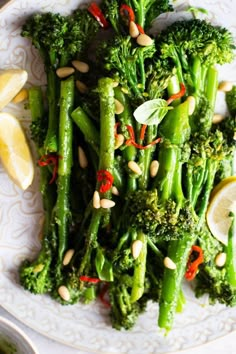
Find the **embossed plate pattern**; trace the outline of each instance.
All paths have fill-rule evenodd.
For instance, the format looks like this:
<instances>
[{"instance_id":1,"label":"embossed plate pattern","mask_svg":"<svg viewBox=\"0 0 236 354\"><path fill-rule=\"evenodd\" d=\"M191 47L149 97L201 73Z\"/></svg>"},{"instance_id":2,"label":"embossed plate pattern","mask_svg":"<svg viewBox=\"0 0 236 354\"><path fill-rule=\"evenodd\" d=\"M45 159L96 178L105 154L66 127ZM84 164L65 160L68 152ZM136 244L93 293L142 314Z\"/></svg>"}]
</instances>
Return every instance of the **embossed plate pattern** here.
<instances>
[{"instance_id":1,"label":"embossed plate pattern","mask_svg":"<svg viewBox=\"0 0 236 354\"><path fill-rule=\"evenodd\" d=\"M24 323L39 332L56 340L81 350L99 353L137 353L168 353L196 346L205 343L236 330L236 309L227 309L221 305L207 306L207 299L195 300L190 289L186 286L187 305L183 314L178 315L172 332L166 337L156 328L157 306L150 304L147 313L141 316L135 328L131 332L117 331L110 328L108 312L101 304L97 303L90 305L61 306L46 296L35 296L25 291L19 286L17 271L19 265L24 258L29 256L33 257L39 247L38 238L42 216L42 208L40 196L38 190L38 177L37 173L31 187L26 192L21 191L8 179L0 164L0 302L3 307ZM0 68L25 68L29 74L28 85L35 84L46 84L42 64L36 52L31 46L28 41L20 37L20 26L28 15L40 11L50 11L68 13L76 8L80 4L80 0L43 0L39 1L23 0L12 0L0 12ZM211 21L225 25L231 30L236 38L236 26L235 21L236 15L235 0L227 0L183 1L177 1L178 10L182 10L189 4L203 7L209 10L208 16ZM18 106L9 105L6 110L14 113L22 122L28 135L29 112L22 105ZM232 65L228 65L221 71L220 78L236 81L236 61ZM165 16L162 22L168 20L170 16Z\"/></svg>"}]
</instances>

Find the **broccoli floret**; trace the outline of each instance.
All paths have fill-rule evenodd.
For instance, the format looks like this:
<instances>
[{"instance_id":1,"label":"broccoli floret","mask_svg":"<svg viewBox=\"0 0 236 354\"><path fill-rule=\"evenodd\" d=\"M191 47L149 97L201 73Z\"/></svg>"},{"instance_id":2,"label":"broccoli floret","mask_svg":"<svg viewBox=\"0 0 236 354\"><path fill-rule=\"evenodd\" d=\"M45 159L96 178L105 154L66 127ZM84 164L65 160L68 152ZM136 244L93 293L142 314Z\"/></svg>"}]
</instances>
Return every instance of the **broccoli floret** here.
<instances>
[{"instance_id":1,"label":"broccoli floret","mask_svg":"<svg viewBox=\"0 0 236 354\"><path fill-rule=\"evenodd\" d=\"M234 117L236 116L236 85L234 85L231 91L227 92L226 95L226 101L228 108L229 111L231 116Z\"/></svg>"}]
</instances>

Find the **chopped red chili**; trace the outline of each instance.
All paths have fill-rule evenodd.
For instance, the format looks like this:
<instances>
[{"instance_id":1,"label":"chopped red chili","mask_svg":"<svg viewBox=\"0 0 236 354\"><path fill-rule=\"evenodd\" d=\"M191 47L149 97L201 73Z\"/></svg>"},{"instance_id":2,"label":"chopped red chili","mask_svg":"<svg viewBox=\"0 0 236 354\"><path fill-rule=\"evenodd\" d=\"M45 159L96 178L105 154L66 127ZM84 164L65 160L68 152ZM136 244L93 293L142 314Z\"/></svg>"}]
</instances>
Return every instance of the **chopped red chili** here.
<instances>
[{"instance_id":1,"label":"chopped red chili","mask_svg":"<svg viewBox=\"0 0 236 354\"><path fill-rule=\"evenodd\" d=\"M141 27L142 26L136 23L136 25L138 29L140 34L144 34L145 33L143 28Z\"/></svg>"},{"instance_id":2,"label":"chopped red chili","mask_svg":"<svg viewBox=\"0 0 236 354\"><path fill-rule=\"evenodd\" d=\"M204 261L203 251L201 248L201 247L195 245L193 246L192 246L187 265L187 269L185 274L185 278L189 281L193 280L195 277L197 273L199 265L203 263ZM191 260L193 253L197 252L198 254L197 258L193 261Z\"/></svg>"},{"instance_id":3,"label":"chopped red chili","mask_svg":"<svg viewBox=\"0 0 236 354\"><path fill-rule=\"evenodd\" d=\"M172 95L172 97L171 95L167 101L167 103L168 105L174 101L175 100L180 98L184 96L186 92L186 88L184 84L182 83L180 83L180 91L177 93Z\"/></svg>"},{"instance_id":4,"label":"chopped red chili","mask_svg":"<svg viewBox=\"0 0 236 354\"><path fill-rule=\"evenodd\" d=\"M131 21L135 21L135 15L133 9L129 6L125 4L122 4L120 8L120 13L122 17L127 18L128 18L129 23Z\"/></svg>"},{"instance_id":5,"label":"chopped red chili","mask_svg":"<svg viewBox=\"0 0 236 354\"><path fill-rule=\"evenodd\" d=\"M143 124L140 131L140 140L144 140L145 134L147 127L147 125L145 124Z\"/></svg>"},{"instance_id":6,"label":"chopped red chili","mask_svg":"<svg viewBox=\"0 0 236 354\"><path fill-rule=\"evenodd\" d=\"M126 125L127 129L128 130L130 135L130 139L127 139L125 144L128 146L132 145L133 146L139 149L146 149L160 142L161 140L161 138L158 138L144 146L140 144L136 143L135 139L135 135L133 127L129 125Z\"/></svg>"},{"instance_id":7,"label":"chopped red chili","mask_svg":"<svg viewBox=\"0 0 236 354\"><path fill-rule=\"evenodd\" d=\"M92 2L88 8L88 10L95 19L99 22L100 26L104 28L108 28L109 26L109 24L102 12L99 6L94 2Z\"/></svg>"},{"instance_id":8,"label":"chopped red chili","mask_svg":"<svg viewBox=\"0 0 236 354\"><path fill-rule=\"evenodd\" d=\"M106 298L109 286L109 283L105 283L102 288L99 294L99 298L102 303L107 307L111 307L111 304L110 303Z\"/></svg>"},{"instance_id":9,"label":"chopped red chili","mask_svg":"<svg viewBox=\"0 0 236 354\"><path fill-rule=\"evenodd\" d=\"M109 171L105 170L101 170L97 171L97 178L98 182L102 182L101 183L99 191L102 193L108 192L107 191L111 188L114 181L114 177L113 176Z\"/></svg>"},{"instance_id":10,"label":"chopped red chili","mask_svg":"<svg viewBox=\"0 0 236 354\"><path fill-rule=\"evenodd\" d=\"M62 157L55 154L48 154L41 156L42 157L38 160L38 164L41 168L42 167L50 165L54 165L53 170L51 181L50 179L49 184L51 184L55 181L58 169L58 162L59 158L63 158Z\"/></svg>"},{"instance_id":11,"label":"chopped red chili","mask_svg":"<svg viewBox=\"0 0 236 354\"><path fill-rule=\"evenodd\" d=\"M87 275L82 275L78 278L82 281L85 282L93 283L95 284L101 281L99 278L86 276Z\"/></svg>"}]
</instances>

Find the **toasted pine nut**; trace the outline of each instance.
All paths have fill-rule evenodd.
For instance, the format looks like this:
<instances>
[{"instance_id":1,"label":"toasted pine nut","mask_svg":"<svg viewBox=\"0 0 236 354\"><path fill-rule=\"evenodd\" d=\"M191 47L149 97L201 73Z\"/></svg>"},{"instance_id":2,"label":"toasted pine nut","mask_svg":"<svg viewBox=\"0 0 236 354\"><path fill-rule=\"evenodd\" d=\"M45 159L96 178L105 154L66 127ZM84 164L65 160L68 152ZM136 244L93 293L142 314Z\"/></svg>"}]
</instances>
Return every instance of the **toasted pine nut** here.
<instances>
[{"instance_id":1,"label":"toasted pine nut","mask_svg":"<svg viewBox=\"0 0 236 354\"><path fill-rule=\"evenodd\" d=\"M42 271L44 267L44 264L40 264L36 265L33 269L33 272L36 273L38 273Z\"/></svg>"},{"instance_id":2,"label":"toasted pine nut","mask_svg":"<svg viewBox=\"0 0 236 354\"><path fill-rule=\"evenodd\" d=\"M79 146L78 149L78 154L79 164L81 168L85 169L88 165L88 161L85 153L83 149L81 149L83 148Z\"/></svg>"},{"instance_id":3,"label":"toasted pine nut","mask_svg":"<svg viewBox=\"0 0 236 354\"><path fill-rule=\"evenodd\" d=\"M139 257L141 251L143 246L143 242L140 240L135 240L132 244L131 249L133 258L136 259Z\"/></svg>"},{"instance_id":4,"label":"toasted pine nut","mask_svg":"<svg viewBox=\"0 0 236 354\"><path fill-rule=\"evenodd\" d=\"M62 68L58 68L56 71L57 76L60 78L65 78L69 76L75 72L75 69L71 67L60 67Z\"/></svg>"},{"instance_id":5,"label":"toasted pine nut","mask_svg":"<svg viewBox=\"0 0 236 354\"><path fill-rule=\"evenodd\" d=\"M116 186L112 186L112 194L118 196L119 194L119 192Z\"/></svg>"},{"instance_id":6,"label":"toasted pine nut","mask_svg":"<svg viewBox=\"0 0 236 354\"><path fill-rule=\"evenodd\" d=\"M93 196L93 206L95 209L99 209L101 206L100 201L100 197L99 192L95 190Z\"/></svg>"},{"instance_id":7,"label":"toasted pine nut","mask_svg":"<svg viewBox=\"0 0 236 354\"><path fill-rule=\"evenodd\" d=\"M77 60L73 60L75 61L72 61L72 65L73 65L75 69L82 73L87 73L89 70L89 65L86 63L82 61Z\"/></svg>"},{"instance_id":8,"label":"toasted pine nut","mask_svg":"<svg viewBox=\"0 0 236 354\"><path fill-rule=\"evenodd\" d=\"M164 260L164 266L169 269L174 270L176 269L176 265L172 260L171 258L167 257L165 257Z\"/></svg>"},{"instance_id":9,"label":"toasted pine nut","mask_svg":"<svg viewBox=\"0 0 236 354\"><path fill-rule=\"evenodd\" d=\"M63 265L65 266L69 264L74 254L75 250L73 249L68 249L65 254L63 260Z\"/></svg>"},{"instance_id":10,"label":"toasted pine nut","mask_svg":"<svg viewBox=\"0 0 236 354\"><path fill-rule=\"evenodd\" d=\"M13 98L12 102L16 104L19 103L20 103L24 101L28 98L28 90L24 88L20 90L17 95Z\"/></svg>"},{"instance_id":11,"label":"toasted pine nut","mask_svg":"<svg viewBox=\"0 0 236 354\"><path fill-rule=\"evenodd\" d=\"M215 259L215 264L219 267L223 267L225 265L226 259L226 253L224 252L222 252L218 254Z\"/></svg>"},{"instance_id":12,"label":"toasted pine nut","mask_svg":"<svg viewBox=\"0 0 236 354\"><path fill-rule=\"evenodd\" d=\"M68 288L65 286L63 285L58 288L58 293L63 300L65 301L69 301L70 299L70 294Z\"/></svg>"},{"instance_id":13,"label":"toasted pine nut","mask_svg":"<svg viewBox=\"0 0 236 354\"><path fill-rule=\"evenodd\" d=\"M220 114L214 114L212 122L213 124L217 124L221 122L224 118L224 116Z\"/></svg>"},{"instance_id":14,"label":"toasted pine nut","mask_svg":"<svg viewBox=\"0 0 236 354\"><path fill-rule=\"evenodd\" d=\"M153 44L153 39L147 35L145 34L139 34L139 35L136 40L137 44L139 44L141 46L149 46Z\"/></svg>"},{"instance_id":15,"label":"toasted pine nut","mask_svg":"<svg viewBox=\"0 0 236 354\"><path fill-rule=\"evenodd\" d=\"M195 97L193 96L188 96L187 100L189 104L189 108L188 112L190 116L192 115L195 109L196 103Z\"/></svg>"},{"instance_id":16,"label":"toasted pine nut","mask_svg":"<svg viewBox=\"0 0 236 354\"><path fill-rule=\"evenodd\" d=\"M233 83L229 81L223 81L219 84L218 89L219 90L225 92L231 91L233 87Z\"/></svg>"},{"instance_id":17,"label":"toasted pine nut","mask_svg":"<svg viewBox=\"0 0 236 354\"><path fill-rule=\"evenodd\" d=\"M153 160L150 165L150 176L153 178L157 175L159 167L159 162L157 160Z\"/></svg>"},{"instance_id":18,"label":"toasted pine nut","mask_svg":"<svg viewBox=\"0 0 236 354\"><path fill-rule=\"evenodd\" d=\"M124 107L122 103L116 99L114 99L115 107L115 114L119 115L120 114L124 111Z\"/></svg>"},{"instance_id":19,"label":"toasted pine nut","mask_svg":"<svg viewBox=\"0 0 236 354\"><path fill-rule=\"evenodd\" d=\"M139 31L137 26L134 21L130 21L129 26L129 35L133 38L137 38L139 35Z\"/></svg>"},{"instance_id":20,"label":"toasted pine nut","mask_svg":"<svg viewBox=\"0 0 236 354\"><path fill-rule=\"evenodd\" d=\"M236 131L233 136L233 140L235 140L236 142Z\"/></svg>"},{"instance_id":21,"label":"toasted pine nut","mask_svg":"<svg viewBox=\"0 0 236 354\"><path fill-rule=\"evenodd\" d=\"M87 93L88 91L88 87L82 82L78 80L76 80L76 86L79 92L83 94Z\"/></svg>"},{"instance_id":22,"label":"toasted pine nut","mask_svg":"<svg viewBox=\"0 0 236 354\"><path fill-rule=\"evenodd\" d=\"M136 162L131 160L131 161L128 162L128 168L138 175L141 175L142 173L142 171L140 167Z\"/></svg>"},{"instance_id":23,"label":"toasted pine nut","mask_svg":"<svg viewBox=\"0 0 236 354\"><path fill-rule=\"evenodd\" d=\"M101 199L100 202L100 206L105 209L111 208L115 206L115 202L113 200L107 199L103 198L105 199Z\"/></svg>"},{"instance_id":24,"label":"toasted pine nut","mask_svg":"<svg viewBox=\"0 0 236 354\"><path fill-rule=\"evenodd\" d=\"M117 149L122 145L123 145L125 139L123 134L117 134L117 136L115 138L115 149Z\"/></svg>"}]
</instances>

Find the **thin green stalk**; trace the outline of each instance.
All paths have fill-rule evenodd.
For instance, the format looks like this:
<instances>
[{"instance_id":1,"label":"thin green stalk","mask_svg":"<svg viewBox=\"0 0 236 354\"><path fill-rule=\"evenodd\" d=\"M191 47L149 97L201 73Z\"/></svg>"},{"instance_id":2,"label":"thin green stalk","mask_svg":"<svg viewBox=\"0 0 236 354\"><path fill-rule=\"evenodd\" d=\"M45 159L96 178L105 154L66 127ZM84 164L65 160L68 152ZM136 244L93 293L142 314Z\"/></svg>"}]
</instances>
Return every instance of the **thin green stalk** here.
<instances>
[{"instance_id":1,"label":"thin green stalk","mask_svg":"<svg viewBox=\"0 0 236 354\"><path fill-rule=\"evenodd\" d=\"M134 269L133 284L131 292L131 296L130 300L131 302L135 302L143 296L144 290L145 286L144 286L146 270L147 249L147 236L139 230L137 237L137 240L140 240L142 243L142 247L141 251L139 255L135 261Z\"/></svg>"},{"instance_id":2,"label":"thin green stalk","mask_svg":"<svg viewBox=\"0 0 236 354\"><path fill-rule=\"evenodd\" d=\"M226 248L226 254L227 254L225 267L226 269L226 274L228 281L231 286L236 288L236 240L235 242L236 234L236 229L235 214L232 212L230 212L230 217L232 217L232 220L231 225L229 229L228 236L228 244Z\"/></svg>"},{"instance_id":3,"label":"thin green stalk","mask_svg":"<svg viewBox=\"0 0 236 354\"><path fill-rule=\"evenodd\" d=\"M70 186L70 180L73 156L72 155L72 129L73 123L70 115L73 108L74 98L74 78L72 76L61 82L60 108L59 125L59 138L58 161L57 194L57 200L55 210L55 221L57 225L58 239L58 256L57 258L58 270L62 262L63 256L67 246L70 215L70 204L69 200Z\"/></svg>"}]
</instances>

